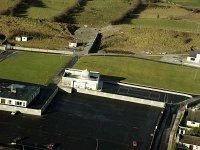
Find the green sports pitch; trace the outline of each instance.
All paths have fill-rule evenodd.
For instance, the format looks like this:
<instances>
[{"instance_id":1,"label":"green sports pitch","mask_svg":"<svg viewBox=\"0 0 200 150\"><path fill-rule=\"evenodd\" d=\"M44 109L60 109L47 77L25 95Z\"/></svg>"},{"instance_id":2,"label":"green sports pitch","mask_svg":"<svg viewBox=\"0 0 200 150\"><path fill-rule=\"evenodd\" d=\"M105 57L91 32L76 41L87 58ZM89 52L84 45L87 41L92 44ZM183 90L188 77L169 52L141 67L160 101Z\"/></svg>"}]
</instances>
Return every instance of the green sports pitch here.
<instances>
[{"instance_id":1,"label":"green sports pitch","mask_svg":"<svg viewBox=\"0 0 200 150\"><path fill-rule=\"evenodd\" d=\"M4 79L13 80L37 84L44 85L48 84L55 75L69 62L70 58L71 57L63 55L45 54L40 53L24 52L18 52L13 54L8 58L0 62L0 79Z\"/></svg>"}]
</instances>

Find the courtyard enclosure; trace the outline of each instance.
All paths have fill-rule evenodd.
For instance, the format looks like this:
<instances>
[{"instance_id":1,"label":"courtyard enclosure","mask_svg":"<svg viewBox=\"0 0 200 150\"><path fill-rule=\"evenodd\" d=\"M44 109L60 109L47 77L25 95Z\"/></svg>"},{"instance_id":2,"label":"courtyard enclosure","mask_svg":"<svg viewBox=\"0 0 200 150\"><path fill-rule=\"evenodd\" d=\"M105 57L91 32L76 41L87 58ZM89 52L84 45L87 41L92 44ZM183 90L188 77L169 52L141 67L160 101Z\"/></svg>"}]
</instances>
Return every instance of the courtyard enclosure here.
<instances>
[{"instance_id":1,"label":"courtyard enclosure","mask_svg":"<svg viewBox=\"0 0 200 150\"><path fill-rule=\"evenodd\" d=\"M88 57L82 57L73 68L82 69L94 70L102 73L103 78L108 79L117 80L115 81L125 82L157 88L180 92L194 94L200 94L200 70L198 69L182 66L167 64L135 58L127 57L116 57L96 56L92 56Z\"/></svg>"}]
</instances>

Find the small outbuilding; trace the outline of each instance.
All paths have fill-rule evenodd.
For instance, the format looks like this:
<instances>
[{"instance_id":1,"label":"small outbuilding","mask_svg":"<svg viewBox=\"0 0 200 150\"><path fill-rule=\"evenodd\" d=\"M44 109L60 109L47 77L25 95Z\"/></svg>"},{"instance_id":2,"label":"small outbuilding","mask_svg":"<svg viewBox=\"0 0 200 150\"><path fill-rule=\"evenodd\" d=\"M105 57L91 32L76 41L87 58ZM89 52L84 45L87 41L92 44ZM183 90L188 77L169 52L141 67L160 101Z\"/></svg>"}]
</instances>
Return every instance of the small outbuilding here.
<instances>
[{"instance_id":1,"label":"small outbuilding","mask_svg":"<svg viewBox=\"0 0 200 150\"><path fill-rule=\"evenodd\" d=\"M78 44L77 42L69 42L69 48L75 48L79 45Z\"/></svg>"},{"instance_id":2,"label":"small outbuilding","mask_svg":"<svg viewBox=\"0 0 200 150\"><path fill-rule=\"evenodd\" d=\"M200 50L194 50L196 51L191 51L188 57L187 56L187 61L190 62L200 63Z\"/></svg>"},{"instance_id":3,"label":"small outbuilding","mask_svg":"<svg viewBox=\"0 0 200 150\"><path fill-rule=\"evenodd\" d=\"M21 37L15 37L15 40L19 42L21 41Z\"/></svg>"}]
</instances>

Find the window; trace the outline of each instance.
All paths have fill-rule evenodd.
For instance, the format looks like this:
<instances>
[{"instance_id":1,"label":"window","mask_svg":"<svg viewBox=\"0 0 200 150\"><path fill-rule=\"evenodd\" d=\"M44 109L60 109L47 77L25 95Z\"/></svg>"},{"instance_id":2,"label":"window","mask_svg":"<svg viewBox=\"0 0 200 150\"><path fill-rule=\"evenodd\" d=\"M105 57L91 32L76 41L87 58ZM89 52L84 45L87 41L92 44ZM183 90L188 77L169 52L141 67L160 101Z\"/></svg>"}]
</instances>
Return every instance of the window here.
<instances>
[{"instance_id":1,"label":"window","mask_svg":"<svg viewBox=\"0 0 200 150\"><path fill-rule=\"evenodd\" d=\"M191 60L194 61L195 61L195 58L192 57Z\"/></svg>"},{"instance_id":2,"label":"window","mask_svg":"<svg viewBox=\"0 0 200 150\"><path fill-rule=\"evenodd\" d=\"M17 101L16 100L15 105L20 106L22 105L22 102Z\"/></svg>"},{"instance_id":3,"label":"window","mask_svg":"<svg viewBox=\"0 0 200 150\"><path fill-rule=\"evenodd\" d=\"M1 104L5 104L5 99L1 99Z\"/></svg>"},{"instance_id":4,"label":"window","mask_svg":"<svg viewBox=\"0 0 200 150\"><path fill-rule=\"evenodd\" d=\"M23 106L25 106L25 102L23 102Z\"/></svg>"},{"instance_id":5,"label":"window","mask_svg":"<svg viewBox=\"0 0 200 150\"><path fill-rule=\"evenodd\" d=\"M10 100L9 99L8 104L11 105L12 101Z\"/></svg>"}]
</instances>

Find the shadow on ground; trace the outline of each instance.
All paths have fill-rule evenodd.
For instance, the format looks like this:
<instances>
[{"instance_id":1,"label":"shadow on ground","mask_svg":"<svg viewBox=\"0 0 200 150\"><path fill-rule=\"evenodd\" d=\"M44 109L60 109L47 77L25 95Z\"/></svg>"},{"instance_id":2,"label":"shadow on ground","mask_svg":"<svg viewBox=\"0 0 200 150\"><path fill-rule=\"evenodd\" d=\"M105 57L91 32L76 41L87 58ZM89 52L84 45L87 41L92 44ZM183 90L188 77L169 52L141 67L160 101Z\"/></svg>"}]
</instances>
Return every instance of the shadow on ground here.
<instances>
[{"instance_id":1,"label":"shadow on ground","mask_svg":"<svg viewBox=\"0 0 200 150\"><path fill-rule=\"evenodd\" d=\"M41 1L43 0L23 0L25 1L21 3L18 7L14 13L14 16L21 17L27 17L27 13L28 9L32 7L47 8L47 6Z\"/></svg>"},{"instance_id":2,"label":"shadow on ground","mask_svg":"<svg viewBox=\"0 0 200 150\"><path fill-rule=\"evenodd\" d=\"M66 23L73 24L77 24L77 22L75 18L75 16L79 13L83 12L85 7L86 6L88 1L93 1L91 0L80 0L78 1L70 8L66 10L62 13L60 15L56 16L51 19L53 21Z\"/></svg>"},{"instance_id":3,"label":"shadow on ground","mask_svg":"<svg viewBox=\"0 0 200 150\"><path fill-rule=\"evenodd\" d=\"M121 17L120 17L115 20L111 21L112 26L113 25L122 24L127 24L131 23L132 19L135 19L139 17L139 14L147 8L147 5L143 4L142 4L141 0L139 0L138 3L134 4L133 7L128 10L128 11L121 15Z\"/></svg>"}]
</instances>

